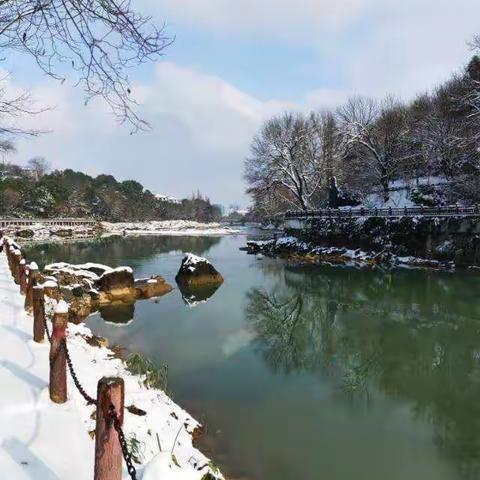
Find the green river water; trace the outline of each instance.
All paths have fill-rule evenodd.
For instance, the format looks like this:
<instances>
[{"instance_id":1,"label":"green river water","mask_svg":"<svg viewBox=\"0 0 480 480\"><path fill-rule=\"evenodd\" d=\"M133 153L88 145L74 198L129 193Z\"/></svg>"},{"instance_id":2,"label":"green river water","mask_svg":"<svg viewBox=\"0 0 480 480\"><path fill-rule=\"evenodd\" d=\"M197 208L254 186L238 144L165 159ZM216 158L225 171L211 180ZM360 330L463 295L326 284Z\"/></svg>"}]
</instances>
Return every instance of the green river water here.
<instances>
[{"instance_id":1,"label":"green river water","mask_svg":"<svg viewBox=\"0 0 480 480\"><path fill-rule=\"evenodd\" d=\"M175 400L206 425L207 431L201 447L231 478L271 480L429 480L480 479L480 274L465 272L449 273L405 270L389 271L331 267L291 267L281 261L250 256L238 250L247 241L245 236L224 237L140 237L112 238L94 242L41 245L30 248L26 255L42 264L54 261L105 263L112 266L131 265L138 277L160 274L173 284L184 251L206 256L225 277L225 283L205 302L193 306L186 303L178 289L160 299L137 302L133 311L112 311L91 317L87 322L95 333L108 337L111 342L142 353L169 369L169 388Z\"/></svg>"}]
</instances>

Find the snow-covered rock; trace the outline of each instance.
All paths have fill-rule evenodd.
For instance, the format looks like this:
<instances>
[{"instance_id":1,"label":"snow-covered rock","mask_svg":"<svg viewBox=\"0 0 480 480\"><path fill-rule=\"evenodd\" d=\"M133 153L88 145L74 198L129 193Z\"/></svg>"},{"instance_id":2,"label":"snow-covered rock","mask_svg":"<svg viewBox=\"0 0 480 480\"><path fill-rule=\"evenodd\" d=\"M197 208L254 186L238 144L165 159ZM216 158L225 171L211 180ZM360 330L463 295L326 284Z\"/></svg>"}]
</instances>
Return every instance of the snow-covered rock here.
<instances>
[{"instance_id":1,"label":"snow-covered rock","mask_svg":"<svg viewBox=\"0 0 480 480\"><path fill-rule=\"evenodd\" d=\"M187 253L183 259L179 270L175 278L178 284L193 287L212 284L217 285L223 283L223 277L206 258L197 256L191 253Z\"/></svg>"}]
</instances>

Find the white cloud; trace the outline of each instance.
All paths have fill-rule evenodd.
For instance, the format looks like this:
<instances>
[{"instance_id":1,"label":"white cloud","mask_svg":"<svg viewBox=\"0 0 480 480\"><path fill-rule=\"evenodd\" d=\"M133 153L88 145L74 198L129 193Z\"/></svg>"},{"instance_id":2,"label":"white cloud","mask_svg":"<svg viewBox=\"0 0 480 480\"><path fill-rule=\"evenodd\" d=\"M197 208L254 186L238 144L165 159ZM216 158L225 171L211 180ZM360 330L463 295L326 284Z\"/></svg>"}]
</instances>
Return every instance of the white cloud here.
<instances>
[{"instance_id":1,"label":"white cloud","mask_svg":"<svg viewBox=\"0 0 480 480\"><path fill-rule=\"evenodd\" d=\"M289 43L315 49L318 53L318 59L324 69L341 72L340 87L351 92L376 95L392 93L407 97L440 83L467 61L470 54L467 43L475 33L479 33L480 2L476 0L289 0L244 0L238 3L227 0L173 0L142 0L143 4L172 26L183 24L190 28L204 30L221 36L219 41L235 41L235 38L252 39L263 37L278 41L278 48ZM319 83L328 72L318 70Z\"/></svg>"},{"instance_id":2,"label":"white cloud","mask_svg":"<svg viewBox=\"0 0 480 480\"><path fill-rule=\"evenodd\" d=\"M44 155L58 168L76 168L93 174L111 173L121 178L136 178L155 192L178 196L189 194L197 189L226 204L243 198L242 166L252 137L264 119L286 109L333 108L354 93L378 96L391 93L407 98L444 80L467 60L470 53L465 42L479 30L480 2L476 0L409 0L397 1L375 0L247 0L237 3L230 0L138 0L174 25L181 24L215 33L210 41L234 42L237 37L253 40L262 35L278 42L279 49L289 42L315 48L322 68L315 71L316 64L308 65L307 74L318 77L318 88L296 95L300 100L295 104L287 99L261 100L219 77L166 62L158 64L153 81L135 86L134 91L144 104L144 114L154 126L151 132L129 137L127 128L118 128L104 104L96 102L84 109L80 92L54 83L43 84L34 92L44 103L58 105L57 109L33 120L41 128L53 129L52 133L35 140L20 142L18 158L25 161L32 155ZM335 81L324 81L329 69L336 72ZM289 68L289 58L285 57L285 68ZM271 82L281 81L272 76Z\"/></svg>"},{"instance_id":3,"label":"white cloud","mask_svg":"<svg viewBox=\"0 0 480 480\"><path fill-rule=\"evenodd\" d=\"M137 85L134 90L143 103L142 114L152 123L152 131L142 134L128 135L128 129L118 127L103 104L95 103L85 108L79 92L68 87L50 83L38 88L37 93L46 101L56 102L58 108L29 120L40 127L49 126L53 132L33 140L19 141L18 159L25 162L34 155L46 156L55 168L75 168L91 174L111 173L122 179L135 178L155 192L178 196L187 196L199 189L216 201L227 204L242 199L246 202L242 177L243 160L247 154L251 140L263 120L294 105L275 101L263 102L236 88L219 78L166 62L157 64L154 81L150 84Z\"/></svg>"},{"instance_id":4,"label":"white cloud","mask_svg":"<svg viewBox=\"0 0 480 480\"><path fill-rule=\"evenodd\" d=\"M321 28L332 31L347 27L361 15L375 0L244 0L235 2L231 0L163 0L160 4L155 0L142 0L149 8L154 9L156 4L161 9L168 21L172 19L186 22L196 25L200 24L221 32L247 34L267 33L277 35L292 35L296 38L305 38Z\"/></svg>"}]
</instances>

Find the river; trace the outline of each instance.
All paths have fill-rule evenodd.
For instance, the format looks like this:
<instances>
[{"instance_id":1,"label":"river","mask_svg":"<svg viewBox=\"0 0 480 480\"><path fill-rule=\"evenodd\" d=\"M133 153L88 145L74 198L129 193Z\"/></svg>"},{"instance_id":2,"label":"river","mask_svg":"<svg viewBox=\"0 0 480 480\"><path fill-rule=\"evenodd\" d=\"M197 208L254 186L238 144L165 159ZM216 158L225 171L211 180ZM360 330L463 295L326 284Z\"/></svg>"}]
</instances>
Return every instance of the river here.
<instances>
[{"instance_id":1,"label":"river","mask_svg":"<svg viewBox=\"0 0 480 480\"><path fill-rule=\"evenodd\" d=\"M98 262L112 266L131 265L138 277L161 274L173 285L184 251L206 256L222 274L226 281L211 297L194 305L184 300L178 288L158 301L138 301L133 310L109 311L92 316L87 322L94 332L151 358L159 365L169 366L169 390L176 401L206 425L207 431L201 447L230 478L264 480L447 480L480 478L480 308L479 299L480 275L467 272L452 273L408 270L387 271L332 267L294 267L277 260L248 256L238 248L245 244L245 236L213 237L125 237L73 243L36 245L27 249L27 257L43 265L51 261Z\"/></svg>"}]
</instances>

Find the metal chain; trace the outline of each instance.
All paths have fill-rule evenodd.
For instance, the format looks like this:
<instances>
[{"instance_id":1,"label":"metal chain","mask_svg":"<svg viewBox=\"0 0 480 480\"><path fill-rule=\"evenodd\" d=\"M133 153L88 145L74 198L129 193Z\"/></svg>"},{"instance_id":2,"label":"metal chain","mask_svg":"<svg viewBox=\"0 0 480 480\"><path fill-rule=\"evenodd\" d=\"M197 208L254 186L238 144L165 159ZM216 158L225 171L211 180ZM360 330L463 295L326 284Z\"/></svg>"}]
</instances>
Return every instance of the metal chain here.
<instances>
[{"instance_id":1,"label":"metal chain","mask_svg":"<svg viewBox=\"0 0 480 480\"><path fill-rule=\"evenodd\" d=\"M112 404L109 415L113 423L115 429L118 435L119 441L124 459L127 466L127 470L132 480L137 480L136 471L132 461L132 456L129 450L121 425L119 418ZM88 395L80 383L73 367L73 365L65 338L61 344L65 352L67 364L74 383L80 393L87 402L89 404L97 405L97 401ZM46 334L49 341L51 344L51 335L48 328L46 317L44 317L44 325Z\"/></svg>"},{"instance_id":2,"label":"metal chain","mask_svg":"<svg viewBox=\"0 0 480 480\"><path fill-rule=\"evenodd\" d=\"M120 420L112 405L110 408L110 412L109 415L113 422L114 427L118 435L120 444L125 462L127 466L127 470L132 480L137 480L136 471L132 461L132 456L128 449L128 447L121 425Z\"/></svg>"},{"instance_id":3,"label":"metal chain","mask_svg":"<svg viewBox=\"0 0 480 480\"><path fill-rule=\"evenodd\" d=\"M87 402L89 404L97 405L97 401L87 394L87 393L79 381L75 371L73 365L67 345L66 340L62 340L62 348L64 349L69 370L75 385L80 393Z\"/></svg>"},{"instance_id":4,"label":"metal chain","mask_svg":"<svg viewBox=\"0 0 480 480\"><path fill-rule=\"evenodd\" d=\"M51 335L48 326L46 316L45 314L43 318L44 322L44 328L49 342L51 343Z\"/></svg>"}]
</instances>

